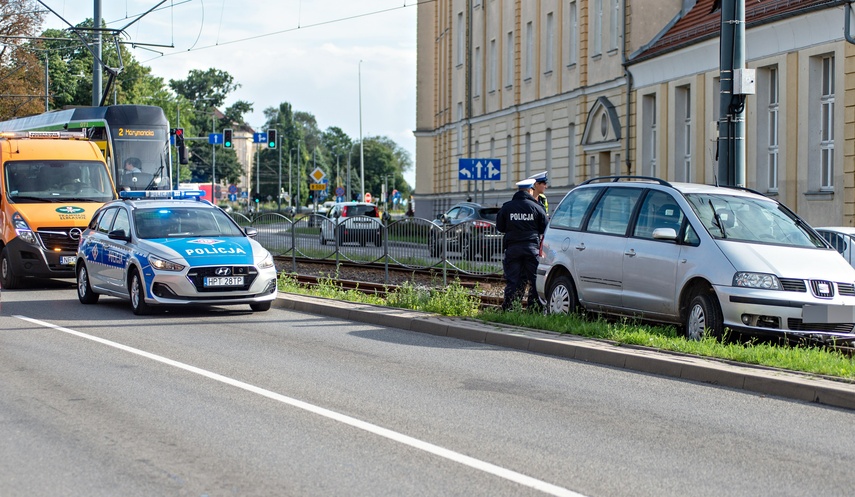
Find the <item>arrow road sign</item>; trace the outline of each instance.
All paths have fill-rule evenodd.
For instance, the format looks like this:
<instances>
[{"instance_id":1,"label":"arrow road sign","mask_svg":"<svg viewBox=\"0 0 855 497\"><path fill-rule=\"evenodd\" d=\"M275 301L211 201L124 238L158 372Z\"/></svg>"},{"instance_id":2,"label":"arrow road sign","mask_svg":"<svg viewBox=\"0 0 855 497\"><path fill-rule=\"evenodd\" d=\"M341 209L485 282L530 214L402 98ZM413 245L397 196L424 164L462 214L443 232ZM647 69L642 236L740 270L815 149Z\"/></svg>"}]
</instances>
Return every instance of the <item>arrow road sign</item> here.
<instances>
[{"instance_id":1,"label":"arrow road sign","mask_svg":"<svg viewBox=\"0 0 855 497\"><path fill-rule=\"evenodd\" d=\"M214 145L223 143L223 134L221 133L210 133L208 136L208 140L209 144L213 144Z\"/></svg>"},{"instance_id":2,"label":"arrow road sign","mask_svg":"<svg viewBox=\"0 0 855 497\"><path fill-rule=\"evenodd\" d=\"M253 134L253 143L266 143L267 141L267 133L265 132L256 132L254 133Z\"/></svg>"},{"instance_id":3,"label":"arrow road sign","mask_svg":"<svg viewBox=\"0 0 855 497\"><path fill-rule=\"evenodd\" d=\"M459 158L459 180L480 180L497 181L501 179L501 159L479 158Z\"/></svg>"}]
</instances>

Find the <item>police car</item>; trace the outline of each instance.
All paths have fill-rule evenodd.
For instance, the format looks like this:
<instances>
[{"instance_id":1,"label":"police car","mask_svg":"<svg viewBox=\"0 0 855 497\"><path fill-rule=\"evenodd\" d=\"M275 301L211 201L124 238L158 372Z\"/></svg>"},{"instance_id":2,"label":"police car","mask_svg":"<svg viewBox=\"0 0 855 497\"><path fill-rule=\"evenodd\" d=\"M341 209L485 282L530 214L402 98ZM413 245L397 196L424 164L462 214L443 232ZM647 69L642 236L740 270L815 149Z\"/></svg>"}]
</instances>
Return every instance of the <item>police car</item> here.
<instances>
[{"instance_id":1,"label":"police car","mask_svg":"<svg viewBox=\"0 0 855 497\"><path fill-rule=\"evenodd\" d=\"M76 270L78 297L82 304L96 304L102 294L130 300L135 315L147 314L154 305L199 304L210 305L248 304L253 311L267 311L277 295L277 275L272 255L253 239L257 232L254 228L242 229L221 209L202 199L203 191L176 190L120 192L120 199L105 204L97 211L81 236L76 259Z\"/></svg>"}]
</instances>

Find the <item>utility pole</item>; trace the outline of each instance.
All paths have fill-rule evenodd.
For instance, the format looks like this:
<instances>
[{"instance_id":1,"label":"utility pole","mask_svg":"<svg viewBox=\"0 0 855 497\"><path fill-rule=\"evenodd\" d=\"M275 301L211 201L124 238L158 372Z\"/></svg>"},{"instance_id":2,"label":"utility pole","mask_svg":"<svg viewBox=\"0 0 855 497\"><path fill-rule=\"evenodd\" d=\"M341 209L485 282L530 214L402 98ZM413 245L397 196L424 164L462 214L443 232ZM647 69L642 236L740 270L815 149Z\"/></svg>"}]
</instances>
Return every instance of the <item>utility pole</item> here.
<instances>
[{"instance_id":1,"label":"utility pole","mask_svg":"<svg viewBox=\"0 0 855 497\"><path fill-rule=\"evenodd\" d=\"M102 46L101 19L101 0L94 0L93 29L95 30L96 38L94 50L95 54L93 61L93 78L92 107L100 105L102 93L102 69L101 65L102 55Z\"/></svg>"},{"instance_id":2,"label":"utility pole","mask_svg":"<svg viewBox=\"0 0 855 497\"><path fill-rule=\"evenodd\" d=\"M717 183L726 186L746 186L745 147L745 95L754 91L752 87L749 92L742 88L742 79L745 66L745 0L721 0L720 73L720 108L718 150L718 166Z\"/></svg>"}]
</instances>

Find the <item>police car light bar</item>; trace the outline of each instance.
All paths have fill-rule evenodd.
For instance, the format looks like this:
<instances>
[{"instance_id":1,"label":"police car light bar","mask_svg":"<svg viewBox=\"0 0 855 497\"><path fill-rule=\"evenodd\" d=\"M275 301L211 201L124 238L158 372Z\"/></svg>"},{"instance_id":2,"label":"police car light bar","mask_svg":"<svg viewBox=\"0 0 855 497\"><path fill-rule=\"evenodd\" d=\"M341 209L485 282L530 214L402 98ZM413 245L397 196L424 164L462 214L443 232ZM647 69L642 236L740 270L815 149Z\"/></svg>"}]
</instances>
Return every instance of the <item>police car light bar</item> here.
<instances>
[{"instance_id":1,"label":"police car light bar","mask_svg":"<svg viewBox=\"0 0 855 497\"><path fill-rule=\"evenodd\" d=\"M13 139L20 139L24 138L37 139L86 139L86 135L82 132L54 131L14 131L12 132L0 132L0 138Z\"/></svg>"},{"instance_id":2,"label":"police car light bar","mask_svg":"<svg viewBox=\"0 0 855 497\"><path fill-rule=\"evenodd\" d=\"M205 194L205 192L200 190L149 190L145 191L119 191L119 197L123 199L153 199L191 199L200 200Z\"/></svg>"}]
</instances>

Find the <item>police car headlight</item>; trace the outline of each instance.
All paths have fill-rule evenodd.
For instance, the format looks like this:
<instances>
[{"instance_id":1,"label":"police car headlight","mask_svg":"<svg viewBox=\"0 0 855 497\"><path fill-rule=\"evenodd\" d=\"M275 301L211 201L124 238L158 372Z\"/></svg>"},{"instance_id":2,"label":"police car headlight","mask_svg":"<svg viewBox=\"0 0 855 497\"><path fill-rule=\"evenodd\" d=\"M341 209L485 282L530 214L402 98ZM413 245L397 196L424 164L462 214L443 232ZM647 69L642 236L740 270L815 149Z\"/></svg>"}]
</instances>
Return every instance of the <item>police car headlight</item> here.
<instances>
[{"instance_id":1,"label":"police car headlight","mask_svg":"<svg viewBox=\"0 0 855 497\"><path fill-rule=\"evenodd\" d=\"M733 282L734 286L742 287L755 288L774 290L781 290L782 287L777 277L772 274L748 272L739 272L735 274Z\"/></svg>"},{"instance_id":2,"label":"police car headlight","mask_svg":"<svg viewBox=\"0 0 855 497\"><path fill-rule=\"evenodd\" d=\"M258 268L261 269L265 269L270 268L274 266L274 261L272 255L268 253L262 261L258 264Z\"/></svg>"},{"instance_id":3,"label":"police car headlight","mask_svg":"<svg viewBox=\"0 0 855 497\"><path fill-rule=\"evenodd\" d=\"M186 267L184 266L152 255L148 257L149 264L156 269L166 271L181 271Z\"/></svg>"}]
</instances>

